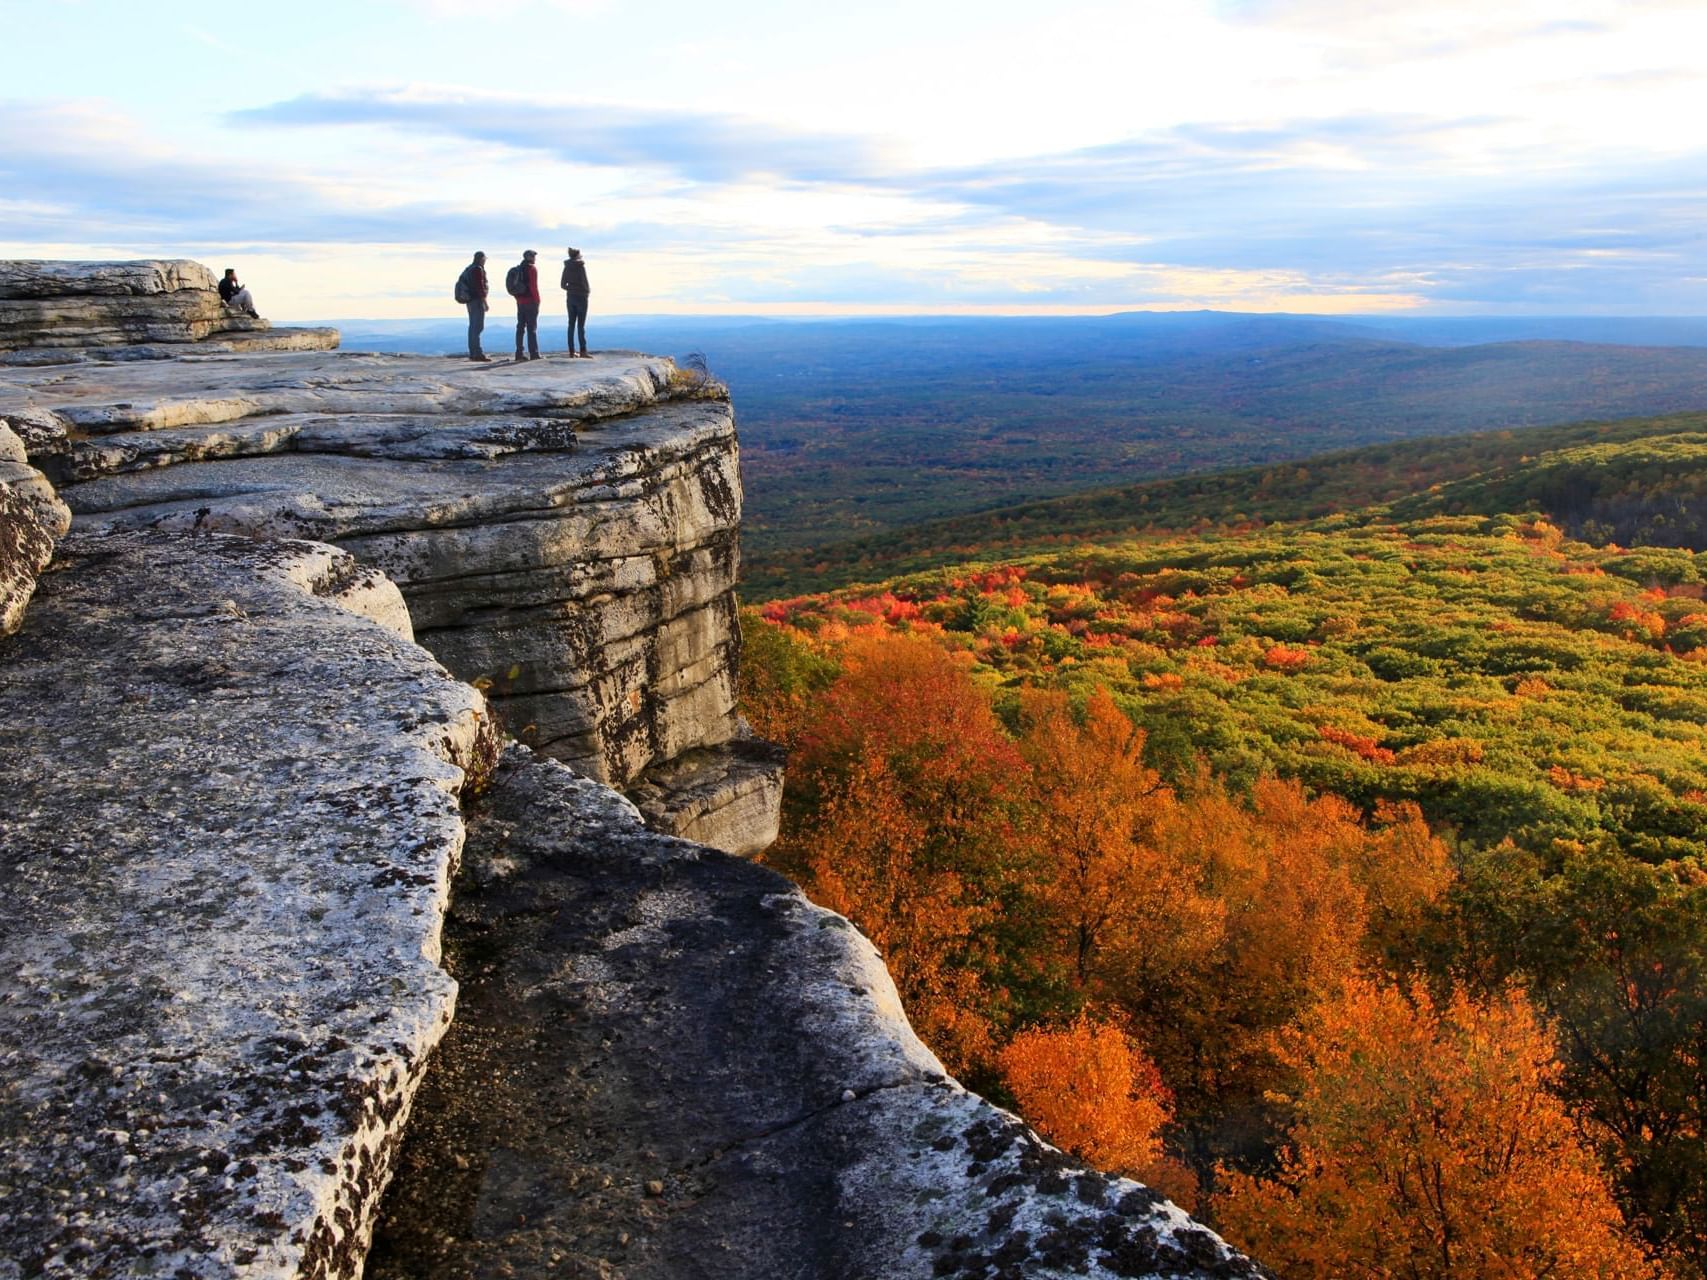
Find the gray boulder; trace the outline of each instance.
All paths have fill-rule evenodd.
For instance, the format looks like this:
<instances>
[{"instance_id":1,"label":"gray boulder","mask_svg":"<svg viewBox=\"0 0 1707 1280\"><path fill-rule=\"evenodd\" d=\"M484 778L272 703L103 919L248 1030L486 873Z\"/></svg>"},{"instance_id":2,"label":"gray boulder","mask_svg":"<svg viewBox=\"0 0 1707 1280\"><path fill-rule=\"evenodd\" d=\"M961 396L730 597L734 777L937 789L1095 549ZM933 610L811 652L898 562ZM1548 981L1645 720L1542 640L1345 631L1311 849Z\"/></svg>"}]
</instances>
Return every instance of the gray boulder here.
<instances>
[{"instance_id":1,"label":"gray boulder","mask_svg":"<svg viewBox=\"0 0 1707 1280\"><path fill-rule=\"evenodd\" d=\"M214 274L201 264L186 260L98 262L0 260L0 352L24 353L25 362L37 362L46 353L69 348L121 348L143 344L191 344L213 339L239 340L250 349L299 349L337 346L336 330L282 330L273 335L269 322L234 311L220 299Z\"/></svg>"},{"instance_id":2,"label":"gray boulder","mask_svg":"<svg viewBox=\"0 0 1707 1280\"><path fill-rule=\"evenodd\" d=\"M740 505L737 438L728 400L706 397L665 358L602 352L595 359L484 366L447 358L317 354L13 370L0 379L0 410L20 423L36 463L59 480L81 528L209 530L336 542L401 585L420 641L457 675L480 684L515 735L594 778L644 790L645 811L662 828L731 850L752 851L773 838L781 783L780 760L736 746L735 677L738 648L735 605Z\"/></svg>"}]
</instances>

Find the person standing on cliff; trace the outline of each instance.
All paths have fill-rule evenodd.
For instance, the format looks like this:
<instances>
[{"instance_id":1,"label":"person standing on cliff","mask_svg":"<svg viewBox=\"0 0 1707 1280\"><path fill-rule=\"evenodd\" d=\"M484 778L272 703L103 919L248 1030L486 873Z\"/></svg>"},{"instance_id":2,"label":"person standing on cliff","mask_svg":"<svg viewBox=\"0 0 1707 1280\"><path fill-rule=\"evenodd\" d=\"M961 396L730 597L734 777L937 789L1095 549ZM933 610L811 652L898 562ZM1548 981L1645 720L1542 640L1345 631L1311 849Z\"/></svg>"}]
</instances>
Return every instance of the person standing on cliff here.
<instances>
[{"instance_id":1,"label":"person standing on cliff","mask_svg":"<svg viewBox=\"0 0 1707 1280\"><path fill-rule=\"evenodd\" d=\"M517 302L516 348L515 357L517 362L540 359L537 329L539 311L542 299L539 289L538 275L535 263L538 254L532 249L525 251L518 267L517 288L512 290ZM523 349L525 335L527 354Z\"/></svg>"},{"instance_id":2,"label":"person standing on cliff","mask_svg":"<svg viewBox=\"0 0 1707 1280\"><path fill-rule=\"evenodd\" d=\"M579 335L579 357L589 358L585 329L590 293L586 266L578 249L569 246L559 286L566 291L568 322L568 348L571 359L577 355L577 331Z\"/></svg>"},{"instance_id":3,"label":"person standing on cliff","mask_svg":"<svg viewBox=\"0 0 1707 1280\"><path fill-rule=\"evenodd\" d=\"M483 353L481 338L484 329L485 315L489 308L489 287L485 266L486 256L484 252L475 252L472 260L459 277L456 288L456 298L465 304L468 315L468 359L486 363L491 359Z\"/></svg>"},{"instance_id":4,"label":"person standing on cliff","mask_svg":"<svg viewBox=\"0 0 1707 1280\"><path fill-rule=\"evenodd\" d=\"M252 318L259 318L258 313L249 290L239 282L235 269L227 267L218 289L223 302L234 309L246 314Z\"/></svg>"}]
</instances>

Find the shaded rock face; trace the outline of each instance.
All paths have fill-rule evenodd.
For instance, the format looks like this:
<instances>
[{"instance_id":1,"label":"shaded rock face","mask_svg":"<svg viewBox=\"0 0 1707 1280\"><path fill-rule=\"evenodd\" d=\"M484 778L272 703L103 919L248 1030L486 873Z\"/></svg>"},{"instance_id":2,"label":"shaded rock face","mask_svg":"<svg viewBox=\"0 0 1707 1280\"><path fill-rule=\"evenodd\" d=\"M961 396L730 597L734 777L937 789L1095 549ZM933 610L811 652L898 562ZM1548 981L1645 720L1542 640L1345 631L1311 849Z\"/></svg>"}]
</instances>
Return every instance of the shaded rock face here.
<instances>
[{"instance_id":1,"label":"shaded rock face","mask_svg":"<svg viewBox=\"0 0 1707 1280\"><path fill-rule=\"evenodd\" d=\"M34 591L38 573L48 564L56 541L67 532L72 515L43 475L28 464L25 443L6 426L0 423L0 635L12 634L21 624L26 607Z\"/></svg>"},{"instance_id":2,"label":"shaded rock face","mask_svg":"<svg viewBox=\"0 0 1707 1280\"><path fill-rule=\"evenodd\" d=\"M450 1020L455 987L437 966L442 913L464 835L457 794L492 763L495 742L481 699L395 630L403 611L395 589L344 553L324 545L149 532L67 538L19 633L0 641L0 722L6 725L5 785L0 790L0 1226L0 1276L355 1276L424 1059Z\"/></svg>"},{"instance_id":3,"label":"shaded rock face","mask_svg":"<svg viewBox=\"0 0 1707 1280\"><path fill-rule=\"evenodd\" d=\"M845 919L810 905L790 883L761 867L644 831L633 808L612 793L516 746L506 753L490 789L470 818L470 839L447 930L447 962L463 984L458 1016L431 1068L366 1273L377 1280L478 1275L677 1277L845 1277L1256 1276L1264 1273L1175 1208L1139 1185L1083 1170L1012 1118L959 1087L912 1033L877 954Z\"/></svg>"},{"instance_id":4,"label":"shaded rock face","mask_svg":"<svg viewBox=\"0 0 1707 1280\"><path fill-rule=\"evenodd\" d=\"M272 330L268 322L230 310L218 295L216 279L207 268L193 261L75 262L0 260L0 352L122 347L149 344L201 343L209 339L238 340L250 350L328 348L337 346L336 330Z\"/></svg>"},{"instance_id":5,"label":"shaded rock face","mask_svg":"<svg viewBox=\"0 0 1707 1280\"><path fill-rule=\"evenodd\" d=\"M59 482L81 528L211 530L334 541L401 585L419 640L460 677L481 684L513 733L597 780L646 787L648 814L658 826L741 852L761 848L774 837L781 763L742 744L734 702L739 629L734 622L740 499L734 420L727 400L701 398L666 359L602 352L595 359L481 366L444 358L316 353L12 370L0 374L0 414L24 438L33 461Z\"/></svg>"}]
</instances>

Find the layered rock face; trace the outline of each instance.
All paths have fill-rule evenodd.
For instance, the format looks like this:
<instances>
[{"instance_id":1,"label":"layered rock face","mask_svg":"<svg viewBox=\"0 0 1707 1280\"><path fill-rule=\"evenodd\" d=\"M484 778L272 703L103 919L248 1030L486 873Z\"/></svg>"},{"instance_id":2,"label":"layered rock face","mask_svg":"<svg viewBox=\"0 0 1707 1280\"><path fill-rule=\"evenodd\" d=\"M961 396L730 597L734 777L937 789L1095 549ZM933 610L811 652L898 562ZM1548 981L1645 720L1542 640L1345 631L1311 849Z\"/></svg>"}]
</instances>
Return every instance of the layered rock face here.
<instances>
[{"instance_id":1,"label":"layered rock face","mask_svg":"<svg viewBox=\"0 0 1707 1280\"><path fill-rule=\"evenodd\" d=\"M0 636L16 631L35 587L38 573L49 563L56 541L67 532L72 515L43 475L28 464L25 445L9 428L0 423Z\"/></svg>"},{"instance_id":2,"label":"layered rock face","mask_svg":"<svg viewBox=\"0 0 1707 1280\"><path fill-rule=\"evenodd\" d=\"M480 366L445 358L314 353L8 370L0 376L0 415L24 438L32 462L58 481L80 528L208 530L333 541L401 586L420 641L461 678L480 684L517 737L593 778L638 790L655 825L741 853L761 848L775 837L781 763L744 735L733 704L738 641L734 599L740 502L734 422L728 403L680 376L668 360L612 352L584 360Z\"/></svg>"},{"instance_id":3,"label":"layered rock face","mask_svg":"<svg viewBox=\"0 0 1707 1280\"><path fill-rule=\"evenodd\" d=\"M273 329L269 322L233 311L221 301L213 274L201 264L187 260L116 262L73 262L0 260L0 351L25 360L51 352L83 348L119 348L127 358L161 354L151 349L160 345L201 344L204 350L243 351L331 349L338 344L336 329Z\"/></svg>"},{"instance_id":4,"label":"layered rock face","mask_svg":"<svg viewBox=\"0 0 1707 1280\"><path fill-rule=\"evenodd\" d=\"M774 1277L1251 1277L1263 1272L1180 1211L1138 1184L1088 1171L1040 1141L1024 1124L959 1087L911 1031L880 958L845 919L811 905L786 879L755 865L646 831L623 799L519 748L509 751L470 818L470 835L446 933L446 962L463 983L457 1019L431 1068L366 1274L376 1280L502 1275L769 1280Z\"/></svg>"},{"instance_id":5,"label":"layered rock face","mask_svg":"<svg viewBox=\"0 0 1707 1280\"><path fill-rule=\"evenodd\" d=\"M7 739L0 799L0 1220L0 1276L355 1276L425 1057L450 1021L456 987L438 968L440 923L464 835L458 793L493 762L496 741L481 698L413 644L397 589L330 546L231 537L141 533L67 539L16 635L0 640L0 717Z\"/></svg>"}]
</instances>

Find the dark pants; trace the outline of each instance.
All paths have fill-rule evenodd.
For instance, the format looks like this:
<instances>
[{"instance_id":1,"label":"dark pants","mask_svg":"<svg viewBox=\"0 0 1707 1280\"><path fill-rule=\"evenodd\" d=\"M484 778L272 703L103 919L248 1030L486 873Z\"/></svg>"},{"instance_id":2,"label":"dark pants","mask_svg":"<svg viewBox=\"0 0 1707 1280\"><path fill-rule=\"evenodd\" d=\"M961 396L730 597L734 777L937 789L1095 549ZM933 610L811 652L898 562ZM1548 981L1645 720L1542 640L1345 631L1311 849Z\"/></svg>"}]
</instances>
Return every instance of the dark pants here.
<instances>
[{"instance_id":1,"label":"dark pants","mask_svg":"<svg viewBox=\"0 0 1707 1280\"><path fill-rule=\"evenodd\" d=\"M579 335L578 349L581 354L587 354L587 344L585 328L589 298L567 295L568 321L568 347L573 353L577 348L577 331Z\"/></svg>"},{"instance_id":2,"label":"dark pants","mask_svg":"<svg viewBox=\"0 0 1707 1280\"><path fill-rule=\"evenodd\" d=\"M485 320L485 305L482 301L476 300L466 304L468 313L468 353L471 358L477 358L482 355L481 338Z\"/></svg>"},{"instance_id":3,"label":"dark pants","mask_svg":"<svg viewBox=\"0 0 1707 1280\"><path fill-rule=\"evenodd\" d=\"M528 353L531 357L538 358L540 354L538 342L537 326L540 303L517 300L516 357L521 358L523 351L524 333L526 338Z\"/></svg>"}]
</instances>

